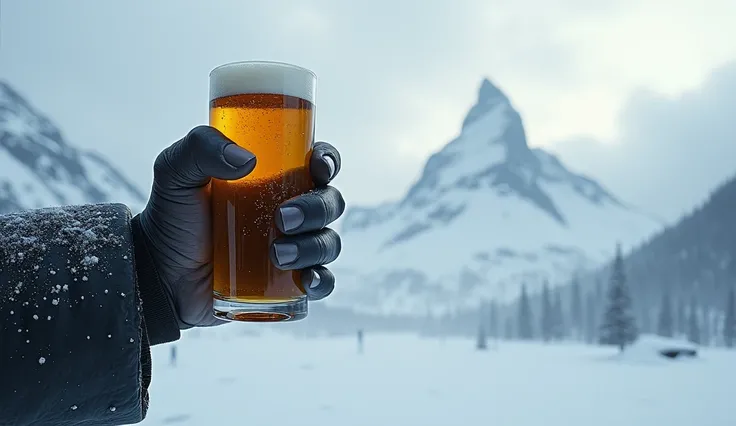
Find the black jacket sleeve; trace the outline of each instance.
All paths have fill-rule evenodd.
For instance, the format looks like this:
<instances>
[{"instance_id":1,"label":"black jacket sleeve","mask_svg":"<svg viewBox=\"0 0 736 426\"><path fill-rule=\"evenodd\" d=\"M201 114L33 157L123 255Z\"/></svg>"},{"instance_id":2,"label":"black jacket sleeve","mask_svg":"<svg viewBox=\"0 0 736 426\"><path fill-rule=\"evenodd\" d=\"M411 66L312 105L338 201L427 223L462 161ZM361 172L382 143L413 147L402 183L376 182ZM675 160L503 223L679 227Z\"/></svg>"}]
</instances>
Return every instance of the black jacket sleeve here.
<instances>
[{"instance_id":1,"label":"black jacket sleeve","mask_svg":"<svg viewBox=\"0 0 736 426\"><path fill-rule=\"evenodd\" d=\"M122 204L106 204L33 210L0 216L0 365L0 425L109 425L138 423L146 416L151 370L149 340L141 294L161 292L156 274L137 274L134 238L130 211ZM160 317L171 322L162 313L171 308L154 304L149 307ZM151 329L170 330L157 322Z\"/></svg>"}]
</instances>

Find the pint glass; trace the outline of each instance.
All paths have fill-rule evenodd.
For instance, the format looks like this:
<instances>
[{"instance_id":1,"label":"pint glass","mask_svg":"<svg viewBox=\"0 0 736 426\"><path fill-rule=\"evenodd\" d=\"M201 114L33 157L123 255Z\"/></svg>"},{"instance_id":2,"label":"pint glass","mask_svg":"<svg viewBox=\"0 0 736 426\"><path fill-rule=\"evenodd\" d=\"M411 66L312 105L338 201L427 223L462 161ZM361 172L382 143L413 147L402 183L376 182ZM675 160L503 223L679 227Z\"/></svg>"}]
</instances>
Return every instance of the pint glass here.
<instances>
[{"instance_id":1,"label":"pint glass","mask_svg":"<svg viewBox=\"0 0 736 426\"><path fill-rule=\"evenodd\" d=\"M255 154L257 161L255 169L245 178L232 181L212 179L211 186L214 276L214 316L233 321L273 322L297 320L307 316L306 294L301 284L299 271L281 271L272 264L269 254L271 243L281 235L275 224L275 213L281 202L314 189L308 167L314 136L315 91L316 77L311 71L293 65L270 62L237 62L216 67L210 74L210 125L219 130L232 141Z\"/></svg>"}]
</instances>

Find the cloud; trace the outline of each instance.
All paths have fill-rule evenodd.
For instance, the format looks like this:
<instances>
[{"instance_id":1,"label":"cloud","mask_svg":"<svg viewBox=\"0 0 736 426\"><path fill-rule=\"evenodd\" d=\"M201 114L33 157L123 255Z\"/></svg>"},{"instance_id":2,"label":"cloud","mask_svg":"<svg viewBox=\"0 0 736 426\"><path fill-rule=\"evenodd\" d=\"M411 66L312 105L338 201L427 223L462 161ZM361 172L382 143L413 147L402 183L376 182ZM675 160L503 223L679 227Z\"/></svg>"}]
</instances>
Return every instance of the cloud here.
<instances>
[{"instance_id":1,"label":"cloud","mask_svg":"<svg viewBox=\"0 0 736 426\"><path fill-rule=\"evenodd\" d=\"M534 119L526 121L542 128L549 122L554 127L561 100L580 98L574 91L581 79L577 74L579 58L573 49L556 35L561 25L602 15L603 11L593 8L578 8L580 1L566 1L558 8L545 6L546 1L526 0L521 3L470 1L407 1L378 0L371 2L333 2L329 9L341 19L334 26L335 38L330 47L340 53L334 67L321 70L324 80L336 81L335 70L354 78L352 86L318 108L346 109L355 113L344 117L339 126L330 125L329 134L336 141L355 141L345 155L346 166L339 181L358 204L376 202L402 195L419 173L429 154L439 149L457 135L464 116L475 100L481 79L487 76L498 82L523 113L531 111ZM364 165L381 165L378 170L370 170Z\"/></svg>"},{"instance_id":2,"label":"cloud","mask_svg":"<svg viewBox=\"0 0 736 426\"><path fill-rule=\"evenodd\" d=\"M573 167L599 179L621 197L649 211L672 220L704 201L713 188L736 173L736 61L717 69L698 87L676 96L668 96L648 90L641 90L631 96L623 108L618 122L620 131L612 142L581 138L556 144L552 147Z\"/></svg>"},{"instance_id":3,"label":"cloud","mask_svg":"<svg viewBox=\"0 0 736 426\"><path fill-rule=\"evenodd\" d=\"M616 133L615 118L633 88L640 85L671 95L691 86L709 69L729 58L736 58L736 29L729 20L736 14L736 3L731 0L653 0L646 2L635 0L515 0L405 0L346 1L342 0L212 0L205 2L160 1L119 4L86 0L46 1L41 9L35 2L4 2L0 74L58 123L72 143L97 149L120 163L144 189L150 187L152 160L158 152L194 126L206 122L207 74L213 66L233 60L268 59L287 61L308 67L317 72L317 136L339 146L346 165L336 183L353 204L375 203L402 195L420 172L426 158L456 135L465 113L474 101L480 80L487 76L502 87L524 118L530 143L539 147L581 133L608 140Z\"/></svg>"}]
</instances>

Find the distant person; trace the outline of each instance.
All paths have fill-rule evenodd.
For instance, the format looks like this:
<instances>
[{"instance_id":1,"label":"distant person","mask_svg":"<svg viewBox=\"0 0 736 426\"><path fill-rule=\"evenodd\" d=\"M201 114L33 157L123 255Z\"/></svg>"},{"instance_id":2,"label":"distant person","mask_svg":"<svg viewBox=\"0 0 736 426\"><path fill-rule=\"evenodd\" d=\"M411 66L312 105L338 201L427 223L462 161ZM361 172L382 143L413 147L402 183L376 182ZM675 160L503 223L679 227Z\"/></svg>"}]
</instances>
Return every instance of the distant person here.
<instances>
[{"instance_id":1,"label":"distant person","mask_svg":"<svg viewBox=\"0 0 736 426\"><path fill-rule=\"evenodd\" d=\"M358 351L361 355L363 352L363 330L361 329L360 328L357 332L358 347Z\"/></svg>"},{"instance_id":2,"label":"distant person","mask_svg":"<svg viewBox=\"0 0 736 426\"><path fill-rule=\"evenodd\" d=\"M176 367L177 357L177 346L175 345L171 345L170 354L170 364L172 367Z\"/></svg>"},{"instance_id":3,"label":"distant person","mask_svg":"<svg viewBox=\"0 0 736 426\"><path fill-rule=\"evenodd\" d=\"M140 422L147 414L151 376L150 346L178 340L182 329L223 324L212 315L211 219L208 186L211 177L233 179L248 175L256 166L256 158L211 127L203 126L193 129L186 137L164 150L155 160L152 193L144 211L133 218L127 207L117 204L90 205L38 210L0 215L0 374L0 423L10 425L71 425L128 424ZM295 244L297 259L278 268L314 272L321 278L315 284L312 273L301 273L311 281L302 283L311 301L327 297L334 289L334 276L321 265L337 258L341 247L338 234L323 227L340 217L345 207L339 191L327 185L340 170L340 155L330 144L316 143L311 155L310 174L318 190L286 202L301 209L301 222L278 242ZM277 221L285 220L277 213Z\"/></svg>"}]
</instances>

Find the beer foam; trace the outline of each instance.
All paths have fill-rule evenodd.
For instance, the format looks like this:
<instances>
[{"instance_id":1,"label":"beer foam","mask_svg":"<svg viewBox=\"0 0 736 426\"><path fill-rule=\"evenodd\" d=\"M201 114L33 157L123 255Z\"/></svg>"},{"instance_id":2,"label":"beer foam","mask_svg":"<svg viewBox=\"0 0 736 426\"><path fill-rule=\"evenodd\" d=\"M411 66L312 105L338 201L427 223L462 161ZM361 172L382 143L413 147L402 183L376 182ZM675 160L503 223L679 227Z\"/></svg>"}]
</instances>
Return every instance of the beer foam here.
<instances>
[{"instance_id":1,"label":"beer foam","mask_svg":"<svg viewBox=\"0 0 736 426\"><path fill-rule=\"evenodd\" d=\"M315 98L315 75L307 69L288 64L275 62L237 62L223 65L213 69L210 73L210 101L222 97L241 94L280 94L297 97L308 101L314 104Z\"/></svg>"}]
</instances>

